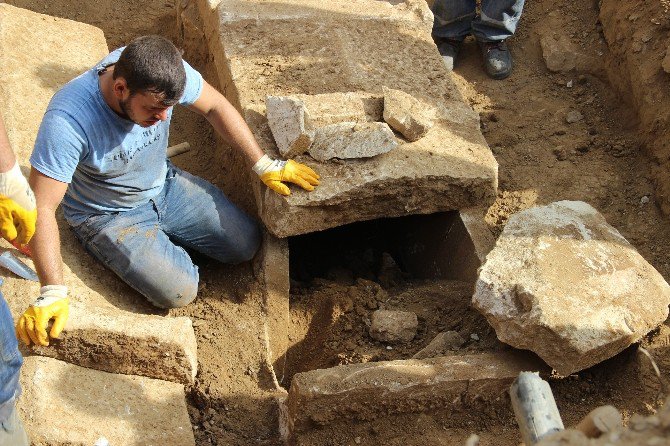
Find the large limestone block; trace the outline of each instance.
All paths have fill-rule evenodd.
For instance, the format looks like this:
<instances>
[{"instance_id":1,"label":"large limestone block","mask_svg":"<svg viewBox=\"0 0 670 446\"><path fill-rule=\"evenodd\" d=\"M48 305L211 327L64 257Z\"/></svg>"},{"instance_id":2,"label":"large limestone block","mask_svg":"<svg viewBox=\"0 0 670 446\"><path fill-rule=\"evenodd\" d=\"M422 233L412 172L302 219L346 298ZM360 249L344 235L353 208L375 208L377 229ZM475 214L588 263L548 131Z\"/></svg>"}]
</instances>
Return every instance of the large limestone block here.
<instances>
[{"instance_id":1,"label":"large limestone block","mask_svg":"<svg viewBox=\"0 0 670 446\"><path fill-rule=\"evenodd\" d=\"M187 408L183 386L179 384L136 376L110 374L69 364L55 359L34 356L25 358L20 379L24 394L19 401L19 411L34 446L92 445L103 436L112 445L174 445L187 446L195 444Z\"/></svg>"},{"instance_id":2,"label":"large limestone block","mask_svg":"<svg viewBox=\"0 0 670 446\"><path fill-rule=\"evenodd\" d=\"M314 142L308 152L315 160L324 161L334 158L342 159L361 158L367 158L386 153L396 148L398 144L392 131L386 123L376 122L357 123L352 121L325 126L317 129Z\"/></svg>"},{"instance_id":3,"label":"large limestone block","mask_svg":"<svg viewBox=\"0 0 670 446\"><path fill-rule=\"evenodd\" d=\"M279 238L322 230L357 221L414 214L426 214L492 203L497 187L497 164L480 131L478 117L462 99L431 38L431 15L425 2L411 1L395 4L371 0L338 1L300 0L290 2L249 0L198 0L204 31L219 74L220 87L243 114L262 148L272 156L280 156L266 119L265 98L269 95L318 95L354 92L381 98L383 86L403 91L439 111L432 117L434 124L429 134L415 142L403 144L387 153L363 160L317 162L307 155L296 158L315 169L321 176L321 185L309 193L293 186L291 196L278 196L257 181L240 181L239 184L252 184L259 215L269 230ZM237 153L230 150L231 165L244 165ZM317 113L305 102L314 121Z\"/></svg>"},{"instance_id":4,"label":"large limestone block","mask_svg":"<svg viewBox=\"0 0 670 446\"><path fill-rule=\"evenodd\" d=\"M535 356L516 352L501 352L441 357L421 360L416 359L354 364L296 374L293 378L284 410L283 426L290 435L317 427L345 420L372 420L396 414L418 412L430 410L466 409L476 401L485 401L487 405L507 405L506 395L512 382L521 371L546 371L546 367Z\"/></svg>"},{"instance_id":5,"label":"large limestone block","mask_svg":"<svg viewBox=\"0 0 670 446\"><path fill-rule=\"evenodd\" d=\"M183 319L161 318L136 319L125 311L145 313L153 311L144 298L103 267L81 247L59 212L58 219L64 268L64 279L71 292L72 301L100 311L82 312L74 304L70 327L74 330L63 343L73 351L55 351L54 344L42 353L75 361L87 366L127 372L183 381L195 372L195 352L187 321ZM30 166L28 161L42 117L53 94L68 81L91 67L108 53L105 37L100 29L89 25L36 13L0 3L0 109L6 124L10 142L24 171ZM14 315L18 317L39 294L39 283L26 281L4 271L0 271L4 282L2 291ZM151 331L164 336L169 332L176 334L161 341L147 344ZM84 353L85 343L93 341L90 359ZM26 264L34 268L32 260L22 257ZM123 358L121 363L113 364L111 358ZM127 321L130 325L124 331L122 321ZM123 352L121 346L134 349ZM98 320L92 315L101 315Z\"/></svg>"},{"instance_id":6,"label":"large limestone block","mask_svg":"<svg viewBox=\"0 0 670 446\"><path fill-rule=\"evenodd\" d=\"M480 271L472 304L484 314L495 329L499 339L515 347L532 350L563 376L594 365L618 353L667 319L670 300L670 288L661 275L592 207L584 202L561 201L545 206L528 209L512 216Z\"/></svg>"},{"instance_id":7,"label":"large limestone block","mask_svg":"<svg viewBox=\"0 0 670 446\"><path fill-rule=\"evenodd\" d=\"M139 315L114 309L101 309L75 302L70 305L70 317L60 340L52 342L49 347L36 347L35 351L41 355L52 357L83 366L109 372L144 376L187 384L193 384L197 370L197 348L195 335L190 318L184 317L167 318L159 316Z\"/></svg>"}]
</instances>

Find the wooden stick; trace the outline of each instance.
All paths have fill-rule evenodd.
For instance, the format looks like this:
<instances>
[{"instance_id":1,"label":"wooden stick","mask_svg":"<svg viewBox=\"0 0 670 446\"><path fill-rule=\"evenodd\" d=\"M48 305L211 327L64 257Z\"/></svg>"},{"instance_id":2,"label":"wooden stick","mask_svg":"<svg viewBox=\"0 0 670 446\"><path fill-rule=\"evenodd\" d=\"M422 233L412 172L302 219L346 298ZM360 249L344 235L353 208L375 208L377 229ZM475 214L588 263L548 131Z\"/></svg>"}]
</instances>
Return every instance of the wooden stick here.
<instances>
[{"instance_id":1,"label":"wooden stick","mask_svg":"<svg viewBox=\"0 0 670 446\"><path fill-rule=\"evenodd\" d=\"M531 372L521 372L510 388L511 400L515 415L521 431L522 438L526 446L533 446L541 439L549 434L563 430L564 426L549 384L538 376L539 374Z\"/></svg>"},{"instance_id":2,"label":"wooden stick","mask_svg":"<svg viewBox=\"0 0 670 446\"><path fill-rule=\"evenodd\" d=\"M619 411L614 407L610 405L601 406L593 410L583 418L584 419L574 428L584 433L588 438L599 438L601 435L622 427L622 417Z\"/></svg>"},{"instance_id":3,"label":"wooden stick","mask_svg":"<svg viewBox=\"0 0 670 446\"><path fill-rule=\"evenodd\" d=\"M190 144L187 142L183 142L175 145L167 148L167 157L170 158L184 153L189 151L190 149Z\"/></svg>"}]
</instances>

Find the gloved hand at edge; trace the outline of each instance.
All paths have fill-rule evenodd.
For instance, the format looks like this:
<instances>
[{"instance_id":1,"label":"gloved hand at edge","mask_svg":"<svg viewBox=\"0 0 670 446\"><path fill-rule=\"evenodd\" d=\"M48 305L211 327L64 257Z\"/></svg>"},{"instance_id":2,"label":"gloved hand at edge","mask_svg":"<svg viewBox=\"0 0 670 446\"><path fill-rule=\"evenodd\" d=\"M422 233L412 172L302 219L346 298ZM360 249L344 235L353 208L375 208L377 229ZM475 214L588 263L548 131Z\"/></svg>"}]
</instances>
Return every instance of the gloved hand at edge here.
<instances>
[{"instance_id":1,"label":"gloved hand at edge","mask_svg":"<svg viewBox=\"0 0 670 446\"><path fill-rule=\"evenodd\" d=\"M24 313L20 318L16 326L16 335L22 342L28 346L32 343L45 346L49 346L49 336L54 339L59 337L67 321L69 314L69 300L67 297L67 287L62 285L47 285L40 288L40 296ZM48 336L46 330L49 321L53 318L54 322Z\"/></svg>"},{"instance_id":2,"label":"gloved hand at edge","mask_svg":"<svg viewBox=\"0 0 670 446\"><path fill-rule=\"evenodd\" d=\"M26 245L34 234L37 215L36 203L34 195L26 179L21 172L18 162L8 171L0 174L0 235L7 240L15 243L19 245Z\"/></svg>"},{"instance_id":3,"label":"gloved hand at edge","mask_svg":"<svg viewBox=\"0 0 670 446\"><path fill-rule=\"evenodd\" d=\"M282 183L287 182L296 184L308 191L313 191L315 186L319 185L319 175L309 167L303 164L290 160L286 161L280 160L274 160L265 154L253 167L254 172L258 174L262 182L275 192L281 195L290 195L290 190L288 186Z\"/></svg>"}]
</instances>

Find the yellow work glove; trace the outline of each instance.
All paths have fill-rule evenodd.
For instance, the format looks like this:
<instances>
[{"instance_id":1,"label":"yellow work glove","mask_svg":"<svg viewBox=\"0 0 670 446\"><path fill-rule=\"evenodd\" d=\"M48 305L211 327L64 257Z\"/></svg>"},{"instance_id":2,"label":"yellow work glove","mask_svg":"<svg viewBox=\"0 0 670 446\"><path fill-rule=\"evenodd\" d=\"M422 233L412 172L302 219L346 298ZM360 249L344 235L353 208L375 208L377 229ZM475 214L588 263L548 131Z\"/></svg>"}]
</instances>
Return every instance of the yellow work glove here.
<instances>
[{"instance_id":1,"label":"yellow work glove","mask_svg":"<svg viewBox=\"0 0 670 446\"><path fill-rule=\"evenodd\" d=\"M58 338L66 323L69 315L69 300L67 297L67 287L60 285L43 286L40 290L40 297L24 313L20 318L16 326L16 334L19 339L28 346L32 343L45 346L49 346L49 337L46 331L49 321L53 318L54 322L49 333L51 338Z\"/></svg>"},{"instance_id":2,"label":"yellow work glove","mask_svg":"<svg viewBox=\"0 0 670 446\"><path fill-rule=\"evenodd\" d=\"M0 235L7 240L22 245L26 245L34 234L37 214L35 199L34 195L20 169L17 162L13 168L4 173L0 173Z\"/></svg>"},{"instance_id":3,"label":"yellow work glove","mask_svg":"<svg viewBox=\"0 0 670 446\"><path fill-rule=\"evenodd\" d=\"M252 168L260 177L261 181L278 194L285 195L290 195L290 190L288 186L282 183L287 182L296 184L308 191L313 191L315 186L319 185L319 175L309 167L303 164L290 160L286 161L278 160L274 160L265 154Z\"/></svg>"}]
</instances>

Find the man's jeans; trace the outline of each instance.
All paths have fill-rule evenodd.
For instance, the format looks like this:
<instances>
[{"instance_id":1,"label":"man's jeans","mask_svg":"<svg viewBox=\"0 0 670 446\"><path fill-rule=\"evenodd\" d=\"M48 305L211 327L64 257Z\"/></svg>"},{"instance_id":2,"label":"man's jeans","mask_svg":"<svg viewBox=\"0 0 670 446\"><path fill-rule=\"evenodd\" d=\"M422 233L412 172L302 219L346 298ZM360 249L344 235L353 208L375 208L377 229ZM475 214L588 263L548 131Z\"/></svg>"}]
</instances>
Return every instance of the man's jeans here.
<instances>
[{"instance_id":1,"label":"man's jeans","mask_svg":"<svg viewBox=\"0 0 670 446\"><path fill-rule=\"evenodd\" d=\"M19 371L23 361L22 357L18 349L18 345L15 333L14 324L8 306L0 292L0 352L2 361L0 364L0 424L6 422L12 413L16 400L20 393L19 376Z\"/></svg>"},{"instance_id":2,"label":"man's jeans","mask_svg":"<svg viewBox=\"0 0 670 446\"><path fill-rule=\"evenodd\" d=\"M436 0L432 9L434 16L433 36L437 38L445 38L457 40L461 40L471 33L477 40L486 42L503 40L513 35L521 15L525 0L482 0L481 16L476 16L476 0Z\"/></svg>"},{"instance_id":3,"label":"man's jeans","mask_svg":"<svg viewBox=\"0 0 670 446\"><path fill-rule=\"evenodd\" d=\"M88 251L132 287L160 308L174 308L186 305L196 298L199 279L198 268L183 247L197 251L222 262L233 264L251 260L260 245L260 232L257 223L228 200L226 196L214 185L169 164L165 184L160 194L148 202L128 211L92 216L83 223L72 229Z\"/></svg>"}]
</instances>

